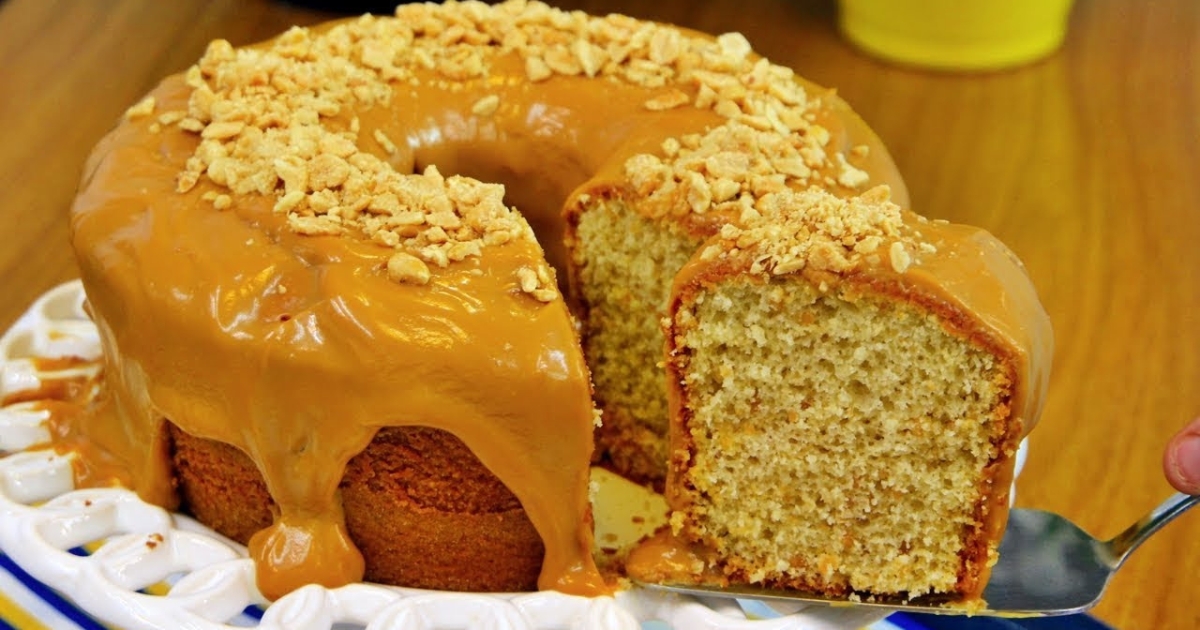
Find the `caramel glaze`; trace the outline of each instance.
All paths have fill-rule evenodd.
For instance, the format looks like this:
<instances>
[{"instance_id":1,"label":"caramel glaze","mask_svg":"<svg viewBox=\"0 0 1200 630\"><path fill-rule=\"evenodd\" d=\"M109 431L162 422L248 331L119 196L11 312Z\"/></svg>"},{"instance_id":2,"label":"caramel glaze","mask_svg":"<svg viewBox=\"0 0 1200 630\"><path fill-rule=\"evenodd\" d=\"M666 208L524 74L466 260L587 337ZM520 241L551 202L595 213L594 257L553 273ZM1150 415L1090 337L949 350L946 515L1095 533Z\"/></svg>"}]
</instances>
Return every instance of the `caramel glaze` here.
<instances>
[{"instance_id":1,"label":"caramel glaze","mask_svg":"<svg viewBox=\"0 0 1200 630\"><path fill-rule=\"evenodd\" d=\"M930 221L906 211L904 217L905 230L921 234L919 239L938 248L935 254L920 254L902 274L894 270L886 242L875 262L864 260L861 267L843 276L803 269L794 274L798 279L836 291L840 288L909 302L938 316L945 329L990 351L1002 363L1008 394L997 407L992 440L996 455L982 471L974 526L964 531L964 548L957 589L964 600L978 600L986 584L993 555L1006 527L1016 451L1020 440L1034 428L1043 407L1053 352L1053 335L1049 319L1021 262L1004 244L982 228ZM726 583L733 577L715 569L721 561L703 542L662 530L632 553L626 565L631 576L648 581ZM687 423L690 415L680 356L668 361L672 461L669 468L666 499L672 510L687 510L691 503L685 489L687 466L693 450ZM746 271L718 259L703 261L697 254L676 277L669 313L672 320L682 306L693 302L705 289ZM766 585L793 588L799 585L782 583Z\"/></svg>"},{"instance_id":2,"label":"caramel glaze","mask_svg":"<svg viewBox=\"0 0 1200 630\"><path fill-rule=\"evenodd\" d=\"M123 467L102 449L98 448L80 435L77 428L87 421L90 406L101 390L102 377L99 360L87 359L73 356L55 357L32 357L33 366L38 375L39 387L11 392L0 399L0 407L23 403L30 404L33 408L48 413L46 428L51 436L48 445L63 453L71 452L80 455L71 460L76 485L92 487L117 485L128 478Z\"/></svg>"},{"instance_id":3,"label":"caramel glaze","mask_svg":"<svg viewBox=\"0 0 1200 630\"><path fill-rule=\"evenodd\" d=\"M272 212L273 198L241 197L225 212L200 199L215 188L205 180L185 195L175 192L175 179L198 139L171 126L153 134L147 118L123 122L98 145L89 161L72 216L73 244L105 350L106 391L97 407L71 431L120 464L120 479L148 500L168 507L176 504L165 440L164 417L192 435L234 445L256 462L279 509L275 522L250 540L261 592L274 599L308 582L336 586L361 579L364 560L347 537L337 488L346 462L366 446L380 426L421 425L444 429L459 437L518 497L547 547L538 587L582 594L607 592L593 565L587 487L593 422L589 378L565 304L541 304L519 293L514 270L543 255L536 246L517 242L487 249L483 257L436 270L427 286L396 285L380 271L392 250L354 237L299 236ZM617 82L557 77L531 86L516 59L495 59L488 79L449 86L435 76L422 76L419 86L395 84L391 107L353 112L361 120L360 148L390 161L403 173L434 163L443 171L508 184L507 200L524 212L562 269L561 207L573 191L621 192L623 162L636 152L657 151L664 138L702 131L722 121L714 113L687 108L652 113L642 105L653 91ZM829 92L830 153L868 143L872 154L849 160L905 194L890 158L868 129ZM176 75L153 90L160 110L185 109L189 91ZM471 114L471 104L490 93L500 95L500 109L488 118ZM380 128L400 149L390 157L371 135ZM327 122L343 129L351 123L349 112Z\"/></svg>"},{"instance_id":4,"label":"caramel glaze","mask_svg":"<svg viewBox=\"0 0 1200 630\"><path fill-rule=\"evenodd\" d=\"M35 389L10 392L0 398L0 407L24 402L45 401L58 401L74 405L85 398L94 384L94 362L76 357L32 358L33 367L39 376L40 386Z\"/></svg>"}]
</instances>

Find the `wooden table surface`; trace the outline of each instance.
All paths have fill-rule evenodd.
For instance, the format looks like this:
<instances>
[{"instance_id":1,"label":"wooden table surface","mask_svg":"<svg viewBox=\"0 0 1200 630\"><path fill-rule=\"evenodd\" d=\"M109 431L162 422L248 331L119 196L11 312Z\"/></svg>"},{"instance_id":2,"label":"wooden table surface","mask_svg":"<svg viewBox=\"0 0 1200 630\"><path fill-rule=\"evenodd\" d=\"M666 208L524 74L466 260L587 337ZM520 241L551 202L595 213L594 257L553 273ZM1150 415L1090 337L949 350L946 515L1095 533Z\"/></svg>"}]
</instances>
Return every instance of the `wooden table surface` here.
<instances>
[{"instance_id":1,"label":"wooden table surface","mask_svg":"<svg viewBox=\"0 0 1200 630\"><path fill-rule=\"evenodd\" d=\"M1160 469L1161 448L1172 433L1200 410L1200 48L1200 2L1184 0L1135 3L1122 0L1081 0L1075 7L1066 44L1055 56L1029 67L992 74L939 74L889 66L858 53L837 36L832 2L734 0L641 2L593 0L558 5L672 22L710 32L742 31L764 55L840 92L876 130L890 148L910 186L914 209L929 216L979 224L993 231L1025 260L1056 328L1057 346L1049 401L1017 494L1021 505L1059 511L1095 534L1111 537L1170 493ZM184 70L214 37L241 44L267 37L294 23L313 23L329 15L265 0L6 0L0 4L0 324L7 325L42 291L77 274L67 242L67 213L86 153L131 103L166 73ZM1121 628L1200 628L1200 512L1187 515L1146 544L1123 568L1094 614Z\"/></svg>"}]
</instances>

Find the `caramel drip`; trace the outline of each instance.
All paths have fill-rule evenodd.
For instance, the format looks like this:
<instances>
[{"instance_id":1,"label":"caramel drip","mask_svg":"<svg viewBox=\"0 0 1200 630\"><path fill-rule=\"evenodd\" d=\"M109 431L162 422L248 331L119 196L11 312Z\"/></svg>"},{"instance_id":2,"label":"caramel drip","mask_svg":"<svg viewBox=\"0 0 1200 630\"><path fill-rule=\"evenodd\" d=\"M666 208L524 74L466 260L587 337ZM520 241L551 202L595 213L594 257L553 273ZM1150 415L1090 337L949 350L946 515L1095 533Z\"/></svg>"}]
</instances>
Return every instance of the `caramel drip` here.
<instances>
[{"instance_id":1,"label":"caramel drip","mask_svg":"<svg viewBox=\"0 0 1200 630\"><path fill-rule=\"evenodd\" d=\"M167 506L175 504L163 427L165 417L190 434L234 445L254 460L280 510L276 522L251 540L260 589L272 599L309 582L334 586L362 579L363 562L345 530L337 487L346 463L384 426L423 425L447 430L461 439L518 497L547 547L538 587L586 595L607 591L592 562L587 476L593 424L588 375L565 304L534 301L515 287L515 270L542 256L537 247L517 241L487 249L483 257L436 270L426 286L397 285L380 272L393 250L351 237L303 236L290 232L267 198L242 198L221 212L201 197L217 190L205 181L185 194L175 192L176 177L197 145L196 137L171 126L153 134L148 121L123 122L94 151L72 217L73 239L89 299L104 342L108 394L91 416L72 429L127 466L129 483L147 500ZM395 84L391 107L346 113L329 124L348 125L353 114L363 126L359 145L407 173L433 163L443 171L507 184L507 200L521 210L540 235L552 262L562 269L563 201L584 191L623 191L623 162L638 152L656 152L664 139L703 130L724 121L711 112L687 108L654 112L643 107L651 91L619 82L560 77L530 85L517 59L496 59L487 79L448 87L433 75L420 76L419 85ZM873 149L860 165L904 191L887 154L867 128L830 94L831 153L864 143ZM186 109L188 91L179 76L167 79L153 94L161 110ZM472 104L496 94L500 106L490 115L472 114ZM398 147L392 155L372 137L378 129Z\"/></svg>"},{"instance_id":2,"label":"caramel drip","mask_svg":"<svg viewBox=\"0 0 1200 630\"><path fill-rule=\"evenodd\" d=\"M720 586L728 586L728 577L721 572L716 552L701 545L689 543L672 534L668 528L663 528L641 542L630 552L625 564L627 574L643 582L668 584L693 583Z\"/></svg>"},{"instance_id":3,"label":"caramel drip","mask_svg":"<svg viewBox=\"0 0 1200 630\"><path fill-rule=\"evenodd\" d=\"M44 358L32 358L33 368L39 375L41 380L40 387L36 389L12 392L0 399L0 407L23 402L40 401L58 401L74 404L84 399L94 384L95 377L88 373L95 363L76 357Z\"/></svg>"},{"instance_id":4,"label":"caramel drip","mask_svg":"<svg viewBox=\"0 0 1200 630\"><path fill-rule=\"evenodd\" d=\"M105 487L126 484L130 481L127 463L116 461L110 453L79 433L79 427L86 426L92 416L94 401L103 390L100 361L70 356L58 357L31 357L40 385L36 388L11 392L0 401L0 407L24 403L48 414L45 426L50 435L49 445L62 454L71 453L78 455L71 461L76 487Z\"/></svg>"}]
</instances>

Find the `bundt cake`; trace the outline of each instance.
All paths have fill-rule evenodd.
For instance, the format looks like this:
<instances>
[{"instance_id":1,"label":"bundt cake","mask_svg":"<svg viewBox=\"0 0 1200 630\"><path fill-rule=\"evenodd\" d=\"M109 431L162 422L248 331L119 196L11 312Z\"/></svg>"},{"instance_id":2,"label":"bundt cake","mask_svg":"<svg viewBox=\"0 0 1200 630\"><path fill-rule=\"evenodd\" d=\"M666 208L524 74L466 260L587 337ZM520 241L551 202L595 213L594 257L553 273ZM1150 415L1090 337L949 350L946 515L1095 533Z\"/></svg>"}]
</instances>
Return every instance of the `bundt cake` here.
<instances>
[{"instance_id":1,"label":"bundt cake","mask_svg":"<svg viewBox=\"0 0 1200 630\"><path fill-rule=\"evenodd\" d=\"M185 508L223 533L248 543L263 594L274 598L309 582L334 586L363 578L423 587L480 590L556 589L584 595L608 591L591 556L588 468L594 461L661 488L670 462L678 533L700 542L754 532L727 524L728 496L704 488L721 474L704 468L718 442L698 439L720 405L747 411L800 399L741 394L727 402L691 381L710 383L716 359L698 350L724 321L710 306L735 300L764 318L781 290L780 312L810 316L870 305L859 317L890 318L867 351L872 361L892 360L888 343L909 325L972 357L960 373L992 383L981 403L991 441L974 456L984 467L958 486L1003 480L1008 448L1038 407L1024 380L1041 374L1018 366L1023 340L996 332L1011 316L1007 299L954 302L963 276L1014 276L1020 265L1004 257L931 262L938 256L896 239L914 237L889 223L873 241L899 265L898 243L915 270L892 277L830 273L827 284L813 284L800 256L773 265L769 248L735 274L752 251L737 234L782 229L791 200L826 194L848 215L830 214L821 234L836 236L886 189L901 207L907 205L903 184L879 139L832 93L756 56L742 35L707 36L617 15L598 17L514 0L400 6L393 17L366 16L287 33L246 49L214 41L195 67L163 80L92 152L72 212L72 240L105 353L101 397L59 434L106 457L108 475L155 503ZM875 588L833 578L819 583L752 568L762 557L736 546L722 565L748 580L836 589ZM763 378L781 357L754 355L742 341L714 343ZM854 370L833 365L814 379L854 400L874 382L837 381ZM847 432L819 461L863 461ZM892 487L864 473L849 484L867 495ZM671 344L666 378L661 321L670 297ZM942 229L922 226L924 243L937 248ZM762 334L784 335L787 324L762 322ZM823 447L797 444L789 458ZM731 375L730 396L748 386ZM951 372L932 371L922 388Z\"/></svg>"},{"instance_id":2,"label":"bundt cake","mask_svg":"<svg viewBox=\"0 0 1200 630\"><path fill-rule=\"evenodd\" d=\"M1051 340L1047 319L1019 262L999 241L980 229L925 220L889 202L886 189L879 188L845 200L817 190L776 192L759 200L736 224L728 224L699 250L676 278L667 321L669 383L672 387L671 468L666 486L672 526L636 554L628 569L641 579L679 583L748 584L802 590L836 598L978 602L1006 522L1016 446L1039 416Z\"/></svg>"}]
</instances>

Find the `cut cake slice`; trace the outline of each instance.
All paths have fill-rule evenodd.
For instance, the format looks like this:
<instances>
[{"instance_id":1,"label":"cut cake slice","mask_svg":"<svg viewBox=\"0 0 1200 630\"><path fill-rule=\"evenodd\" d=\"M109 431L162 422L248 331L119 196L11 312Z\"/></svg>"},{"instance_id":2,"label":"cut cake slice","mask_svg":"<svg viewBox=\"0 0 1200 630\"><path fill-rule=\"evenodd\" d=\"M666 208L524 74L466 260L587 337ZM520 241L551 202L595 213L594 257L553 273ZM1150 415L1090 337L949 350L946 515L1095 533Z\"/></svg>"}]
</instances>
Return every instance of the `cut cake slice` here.
<instances>
[{"instance_id":1,"label":"cut cake slice","mask_svg":"<svg viewBox=\"0 0 1200 630\"><path fill-rule=\"evenodd\" d=\"M816 190L771 194L708 242L677 277L666 323L672 412L667 498L672 510L670 531L645 544L629 561L630 574L650 581L760 585L855 599L979 601L1006 522L1016 447L1038 417L1052 343L1048 320L1020 263L998 240L980 229L926 220L892 205L883 187L847 201Z\"/></svg>"}]
</instances>

